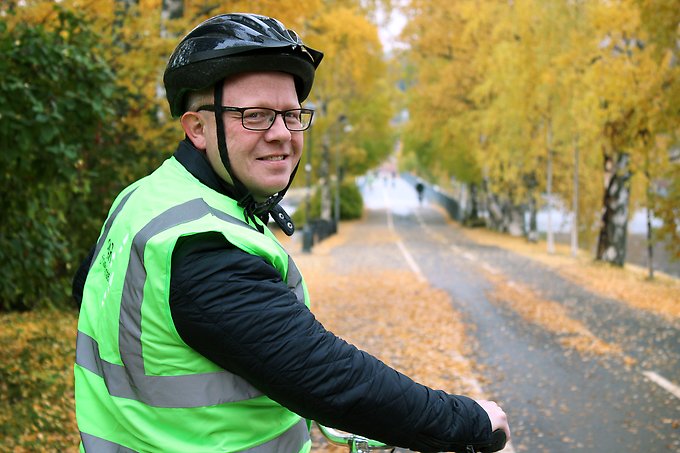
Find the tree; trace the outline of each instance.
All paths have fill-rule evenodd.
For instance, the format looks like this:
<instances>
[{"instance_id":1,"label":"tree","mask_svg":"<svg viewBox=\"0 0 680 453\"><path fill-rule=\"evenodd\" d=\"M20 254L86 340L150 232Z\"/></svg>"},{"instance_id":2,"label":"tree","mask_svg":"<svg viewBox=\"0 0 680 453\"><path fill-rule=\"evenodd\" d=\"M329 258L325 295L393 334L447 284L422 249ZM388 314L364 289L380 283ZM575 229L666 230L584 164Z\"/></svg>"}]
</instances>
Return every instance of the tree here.
<instances>
[{"instance_id":1,"label":"tree","mask_svg":"<svg viewBox=\"0 0 680 453\"><path fill-rule=\"evenodd\" d=\"M358 175L382 161L392 150L389 122L392 116L391 94L395 89L387 84L386 68L376 26L366 16L366 12L356 7L348 7L330 2L327 8L308 20L306 38L310 46L324 50L324 59L316 74L315 85L308 101L317 109L314 126L310 132L315 138L314 142L321 145L321 154L314 159L319 162L316 175L324 189L322 199L322 216L330 218L330 207L331 179L339 180L344 176Z\"/></svg>"},{"instance_id":2,"label":"tree","mask_svg":"<svg viewBox=\"0 0 680 453\"><path fill-rule=\"evenodd\" d=\"M105 185L112 172L91 162L112 159L118 150L117 138L110 134L118 112L124 109L123 92L116 86L114 72L100 56L99 37L91 30L91 24L81 16L60 8L55 8L56 21L47 26L18 23L12 24L0 17L0 46L3 57L0 61L0 140L3 151L0 157L2 171L0 204L4 219L0 227L0 261L3 267L3 278L0 282L0 310L26 309L38 306L63 304L70 285L71 265L80 254L81 240L95 240L88 232L100 219L92 220L95 214L102 215L102 196L90 177L101 170Z\"/></svg>"},{"instance_id":3,"label":"tree","mask_svg":"<svg viewBox=\"0 0 680 453\"><path fill-rule=\"evenodd\" d=\"M481 63L479 47L484 45L490 25L489 16L476 11L476 2L440 2L420 0L408 2L405 10L410 19L403 32L402 38L410 48L405 54L407 73L406 78L409 121L404 130L404 148L406 154L411 154L418 165L417 171L422 175L448 185L447 181L451 177L474 188L481 184L484 158L480 146L483 135L483 129L480 124L479 110L486 98L474 98L474 90L481 80ZM492 11L494 4L477 5L485 12Z\"/></svg>"},{"instance_id":4,"label":"tree","mask_svg":"<svg viewBox=\"0 0 680 453\"><path fill-rule=\"evenodd\" d=\"M654 216L665 219L662 231L676 244L677 211L673 207L676 172L669 163L668 150L678 146L678 88L677 41L680 10L674 0L568 1L559 0L465 1L442 3L429 0L411 0L405 7L410 19L403 36L411 48L406 51L410 121L405 130L405 153L415 156L420 171L446 185L451 177L471 185L482 182L489 192L489 219L503 229L511 228L506 215L513 213L521 222L523 205L536 206L538 193L545 193L549 204L551 199L572 200L574 248L580 236L586 244L599 229L601 258L620 265L625 257L625 234L630 207L655 209ZM602 179L607 183L603 198Z\"/></svg>"},{"instance_id":5,"label":"tree","mask_svg":"<svg viewBox=\"0 0 680 453\"><path fill-rule=\"evenodd\" d=\"M666 106L671 93L668 87L673 85L678 73L670 64L668 52L659 52L641 22L641 11L637 2L631 1L614 5L603 3L593 10L593 19L600 37L600 57L590 73L600 103L599 118L603 136L602 147L607 178L604 199L603 220L598 247L597 259L623 266L625 258L625 243L628 211L635 203L653 209L649 185L653 176L651 162L658 159L649 155L658 149L656 137L673 131L677 126L668 123L669 116L677 118L677 112ZM646 177L646 189L638 190L636 197L631 198L633 177L636 173ZM650 266L650 276L654 273Z\"/></svg>"}]
</instances>

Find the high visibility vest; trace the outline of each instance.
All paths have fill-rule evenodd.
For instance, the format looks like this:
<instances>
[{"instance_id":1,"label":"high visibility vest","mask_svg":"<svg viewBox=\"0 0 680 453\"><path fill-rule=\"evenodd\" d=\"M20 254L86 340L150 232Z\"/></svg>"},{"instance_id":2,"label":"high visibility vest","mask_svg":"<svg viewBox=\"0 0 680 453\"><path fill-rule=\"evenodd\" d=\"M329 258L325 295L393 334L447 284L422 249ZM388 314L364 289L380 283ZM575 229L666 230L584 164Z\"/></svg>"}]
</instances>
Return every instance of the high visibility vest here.
<instances>
[{"instance_id":1,"label":"high visibility vest","mask_svg":"<svg viewBox=\"0 0 680 453\"><path fill-rule=\"evenodd\" d=\"M271 232L265 226L263 234L249 224L235 201L201 184L174 157L167 160L153 173L128 187L116 198L101 232L85 285L78 327L75 374L76 415L81 437L81 451L109 452L309 452L311 444L307 422L261 393L244 379L221 368L185 344L174 327L169 304L170 271L172 251L179 237L202 232L220 232L232 244L249 253L263 258L276 268L301 303L309 304L307 289L297 268Z\"/></svg>"}]
</instances>

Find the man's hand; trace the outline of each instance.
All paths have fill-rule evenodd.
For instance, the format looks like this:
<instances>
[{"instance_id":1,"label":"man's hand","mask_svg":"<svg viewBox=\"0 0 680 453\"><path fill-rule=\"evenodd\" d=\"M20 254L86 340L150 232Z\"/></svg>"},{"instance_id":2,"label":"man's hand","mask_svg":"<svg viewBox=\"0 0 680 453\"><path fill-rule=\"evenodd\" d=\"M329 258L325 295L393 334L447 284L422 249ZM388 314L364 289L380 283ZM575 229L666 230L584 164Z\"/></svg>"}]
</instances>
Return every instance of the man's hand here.
<instances>
[{"instance_id":1,"label":"man's hand","mask_svg":"<svg viewBox=\"0 0 680 453\"><path fill-rule=\"evenodd\" d=\"M491 422L492 432L498 429L504 430L508 443L511 437L509 425L507 420L507 416L503 410L495 402L486 400L475 400L487 413Z\"/></svg>"}]
</instances>

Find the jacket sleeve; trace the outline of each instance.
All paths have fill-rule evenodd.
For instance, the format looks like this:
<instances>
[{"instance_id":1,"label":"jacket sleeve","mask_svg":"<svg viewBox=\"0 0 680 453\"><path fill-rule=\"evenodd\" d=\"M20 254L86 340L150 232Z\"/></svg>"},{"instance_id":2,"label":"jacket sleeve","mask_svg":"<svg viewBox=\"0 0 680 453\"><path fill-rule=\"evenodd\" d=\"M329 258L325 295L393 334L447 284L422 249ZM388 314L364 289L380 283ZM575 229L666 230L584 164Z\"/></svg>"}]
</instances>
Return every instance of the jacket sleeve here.
<instances>
[{"instance_id":1,"label":"jacket sleeve","mask_svg":"<svg viewBox=\"0 0 680 453\"><path fill-rule=\"evenodd\" d=\"M73 278L72 283L72 295L73 301L77 308L80 309L82 302L84 287L86 279L95 251L95 245L90 250L88 256L82 261Z\"/></svg>"},{"instance_id":2,"label":"jacket sleeve","mask_svg":"<svg viewBox=\"0 0 680 453\"><path fill-rule=\"evenodd\" d=\"M298 302L282 280L277 270L260 257L251 255L233 246L217 233L204 233L180 239L173 252L170 295L171 314L178 333L189 346L230 372L240 375L269 397L302 416L336 428L362 435L393 445L420 451L446 451L463 448L468 443L484 443L491 438L491 425L485 411L470 398L450 394L421 385L326 330L305 305Z\"/></svg>"}]
</instances>

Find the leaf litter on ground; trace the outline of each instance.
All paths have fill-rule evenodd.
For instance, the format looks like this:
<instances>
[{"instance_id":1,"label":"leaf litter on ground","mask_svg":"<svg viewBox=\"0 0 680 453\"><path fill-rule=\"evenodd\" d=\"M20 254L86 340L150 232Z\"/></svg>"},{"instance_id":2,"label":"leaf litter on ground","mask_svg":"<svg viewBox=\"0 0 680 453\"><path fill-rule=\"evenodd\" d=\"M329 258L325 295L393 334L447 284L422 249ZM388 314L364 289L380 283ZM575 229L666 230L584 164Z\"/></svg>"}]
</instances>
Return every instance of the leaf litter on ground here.
<instances>
[{"instance_id":1,"label":"leaf litter on ground","mask_svg":"<svg viewBox=\"0 0 680 453\"><path fill-rule=\"evenodd\" d=\"M310 288L314 311L327 328L417 380L448 391L481 397L482 390L478 383L484 381L481 369L475 365L469 353L475 339L466 337L460 314L455 312L447 295L415 280L408 272L380 269L376 261L365 262L346 275L329 272L333 264L328 252L346 241L348 234L341 234L321 243L312 255L302 254L296 257ZM680 280L658 273L656 280L648 281L643 270L634 266L619 268L592 260L583 253L573 258L567 246L557 245L557 253L547 254L545 243L529 243L524 239L480 229L465 229L464 234L474 242L497 246L541 262L567 279L597 295L620 301L634 308L649 311L671 320L680 319ZM635 360L625 354L619 345L602 340L582 323L572 318L560 303L543 298L534 288L514 282L502 273L491 273L482 269L492 286L487 296L496 303L503 303L526 320L555 335L565 350L573 350L584 356L603 356L616 357L629 367L635 365ZM376 228L372 234L362 230L362 239L367 245L397 241L396 235ZM314 436L315 451L345 451L328 445L317 431ZM431 341L437 338L451 342L443 345ZM354 225L342 223L343 232Z\"/></svg>"}]
</instances>

